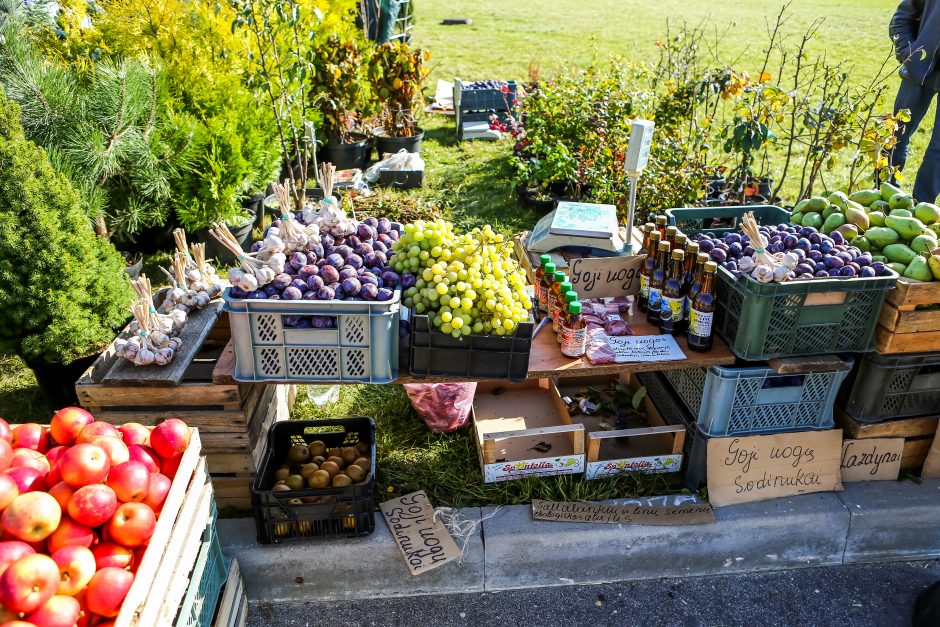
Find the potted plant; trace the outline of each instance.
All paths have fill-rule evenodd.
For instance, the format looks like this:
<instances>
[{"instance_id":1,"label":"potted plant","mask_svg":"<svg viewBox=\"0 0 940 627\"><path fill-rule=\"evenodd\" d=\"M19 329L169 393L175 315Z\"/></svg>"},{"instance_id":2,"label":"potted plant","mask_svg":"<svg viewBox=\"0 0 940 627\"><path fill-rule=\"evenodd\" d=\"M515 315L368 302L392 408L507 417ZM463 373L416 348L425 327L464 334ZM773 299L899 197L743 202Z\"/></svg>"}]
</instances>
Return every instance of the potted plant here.
<instances>
[{"instance_id":1,"label":"potted plant","mask_svg":"<svg viewBox=\"0 0 940 627\"><path fill-rule=\"evenodd\" d=\"M76 403L74 383L125 323L133 294L123 270L124 263L116 249L103 238L95 237L78 195L66 177L54 171L44 150L26 138L20 119L20 108L0 91L0 208L0 279L5 287L0 291L0 352L19 355L34 372L38 382L54 407Z\"/></svg>"},{"instance_id":2,"label":"potted plant","mask_svg":"<svg viewBox=\"0 0 940 627\"><path fill-rule=\"evenodd\" d=\"M417 126L414 107L419 97L419 87L430 71L428 65L430 57L428 52L411 46L406 42L397 40L384 43L375 50L369 70L369 74L373 89L381 104L381 127L373 130L379 156L388 153L396 153L403 149L409 152L419 152L424 131Z\"/></svg>"}]
</instances>

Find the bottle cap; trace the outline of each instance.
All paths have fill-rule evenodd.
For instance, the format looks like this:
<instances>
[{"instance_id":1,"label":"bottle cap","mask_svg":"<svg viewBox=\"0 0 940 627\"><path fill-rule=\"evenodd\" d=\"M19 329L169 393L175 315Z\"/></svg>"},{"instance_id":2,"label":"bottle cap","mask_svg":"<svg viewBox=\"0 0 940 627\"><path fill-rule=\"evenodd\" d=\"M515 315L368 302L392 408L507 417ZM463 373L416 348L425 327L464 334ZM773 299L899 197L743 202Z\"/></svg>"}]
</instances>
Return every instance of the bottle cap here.
<instances>
[{"instance_id":1,"label":"bottle cap","mask_svg":"<svg viewBox=\"0 0 940 627\"><path fill-rule=\"evenodd\" d=\"M687 255L696 256L699 252L699 244L695 242L688 242L686 245L686 251Z\"/></svg>"},{"instance_id":2,"label":"bottle cap","mask_svg":"<svg viewBox=\"0 0 940 627\"><path fill-rule=\"evenodd\" d=\"M551 259L550 255L541 255L540 258L540 262L543 267L550 263Z\"/></svg>"},{"instance_id":3,"label":"bottle cap","mask_svg":"<svg viewBox=\"0 0 940 627\"><path fill-rule=\"evenodd\" d=\"M567 280L566 280L561 283L560 287L560 291L563 293L570 291L573 287L571 282Z\"/></svg>"},{"instance_id":4,"label":"bottle cap","mask_svg":"<svg viewBox=\"0 0 940 627\"><path fill-rule=\"evenodd\" d=\"M567 278L564 272L555 270L554 275L554 281L560 283L566 280Z\"/></svg>"},{"instance_id":5,"label":"bottle cap","mask_svg":"<svg viewBox=\"0 0 940 627\"><path fill-rule=\"evenodd\" d=\"M684 260L685 255L684 251L680 250L674 250L671 254L673 260L677 260L680 261Z\"/></svg>"},{"instance_id":6,"label":"bottle cap","mask_svg":"<svg viewBox=\"0 0 940 627\"><path fill-rule=\"evenodd\" d=\"M643 228L644 232L651 232L654 228L655 230L655 224L653 223L649 223L649 222L644 224Z\"/></svg>"},{"instance_id":7,"label":"bottle cap","mask_svg":"<svg viewBox=\"0 0 940 627\"><path fill-rule=\"evenodd\" d=\"M665 225L668 221L667 217L663 215L658 215L660 216L656 216L655 221L656 225Z\"/></svg>"},{"instance_id":8,"label":"bottle cap","mask_svg":"<svg viewBox=\"0 0 940 627\"><path fill-rule=\"evenodd\" d=\"M673 237L677 236L678 231L677 227L673 226L670 226L666 228L667 237L671 235Z\"/></svg>"},{"instance_id":9,"label":"bottle cap","mask_svg":"<svg viewBox=\"0 0 940 627\"><path fill-rule=\"evenodd\" d=\"M675 237L675 241L677 245L685 246L688 238L684 234L680 233L677 233Z\"/></svg>"},{"instance_id":10,"label":"bottle cap","mask_svg":"<svg viewBox=\"0 0 940 627\"><path fill-rule=\"evenodd\" d=\"M704 264L708 262L711 258L709 254L701 252L697 254L697 263L700 264Z\"/></svg>"},{"instance_id":11,"label":"bottle cap","mask_svg":"<svg viewBox=\"0 0 940 627\"><path fill-rule=\"evenodd\" d=\"M578 301L574 301L568 304L568 310L570 314L580 314L582 311L582 303Z\"/></svg>"},{"instance_id":12,"label":"bottle cap","mask_svg":"<svg viewBox=\"0 0 940 627\"><path fill-rule=\"evenodd\" d=\"M705 272L711 273L715 273L717 270L717 263L712 261L710 261L705 263Z\"/></svg>"},{"instance_id":13,"label":"bottle cap","mask_svg":"<svg viewBox=\"0 0 940 627\"><path fill-rule=\"evenodd\" d=\"M658 246L658 250L661 252L669 252L671 247L669 243L667 242L659 242Z\"/></svg>"},{"instance_id":14,"label":"bottle cap","mask_svg":"<svg viewBox=\"0 0 940 627\"><path fill-rule=\"evenodd\" d=\"M653 230L650 234L650 235L651 242L659 241L661 239L661 235L659 231L657 230Z\"/></svg>"},{"instance_id":15,"label":"bottle cap","mask_svg":"<svg viewBox=\"0 0 940 627\"><path fill-rule=\"evenodd\" d=\"M569 290L569 291L565 293L565 299L566 303L570 303L578 300L578 296L577 292L573 290Z\"/></svg>"},{"instance_id":16,"label":"bottle cap","mask_svg":"<svg viewBox=\"0 0 940 627\"><path fill-rule=\"evenodd\" d=\"M545 264L545 269L546 275L553 275L556 269L556 268L555 264L550 262L550 263Z\"/></svg>"}]
</instances>

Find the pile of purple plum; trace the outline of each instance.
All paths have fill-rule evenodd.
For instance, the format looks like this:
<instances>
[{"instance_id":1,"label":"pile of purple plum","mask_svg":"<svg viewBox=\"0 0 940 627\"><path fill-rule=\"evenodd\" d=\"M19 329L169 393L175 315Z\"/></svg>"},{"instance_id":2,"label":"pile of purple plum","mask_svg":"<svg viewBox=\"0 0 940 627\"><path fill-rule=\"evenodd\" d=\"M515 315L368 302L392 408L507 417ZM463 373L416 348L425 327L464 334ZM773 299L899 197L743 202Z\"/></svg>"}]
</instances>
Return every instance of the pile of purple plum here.
<instances>
[{"instance_id":1,"label":"pile of purple plum","mask_svg":"<svg viewBox=\"0 0 940 627\"><path fill-rule=\"evenodd\" d=\"M767 241L766 251L776 256L790 270L782 280L840 277L873 277L890 275L891 271L882 262L873 260L870 254L850 245L838 231L827 235L814 228L780 224L775 226L760 226L759 230ZM755 265L753 261L755 250L747 235L732 232L718 236L708 233L702 233L695 236L700 252L708 254L715 261L735 275L750 274Z\"/></svg>"},{"instance_id":2,"label":"pile of purple plum","mask_svg":"<svg viewBox=\"0 0 940 627\"><path fill-rule=\"evenodd\" d=\"M400 236L387 218L378 219L370 217L359 223L355 234L344 237L336 237L328 233L321 234L320 243L308 246L309 250L288 252L284 272L277 274L271 282L256 290L248 292L233 286L229 294L233 298L280 300L345 300L388 301L392 299L395 288L401 284L401 278L389 263L394 254L392 244ZM330 316L313 316L325 320L312 320L310 325L318 328L330 328ZM260 241L252 246L252 252L256 252L263 246ZM280 219L273 221L271 227L280 227Z\"/></svg>"}]
</instances>

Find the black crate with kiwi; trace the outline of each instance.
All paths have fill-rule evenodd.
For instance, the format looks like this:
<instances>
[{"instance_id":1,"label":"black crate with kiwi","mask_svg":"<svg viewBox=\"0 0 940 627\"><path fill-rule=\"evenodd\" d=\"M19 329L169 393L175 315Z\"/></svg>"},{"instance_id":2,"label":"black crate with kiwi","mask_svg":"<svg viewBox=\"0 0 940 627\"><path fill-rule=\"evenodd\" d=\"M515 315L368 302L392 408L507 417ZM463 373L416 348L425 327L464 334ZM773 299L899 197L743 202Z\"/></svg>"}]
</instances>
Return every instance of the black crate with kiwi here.
<instances>
[{"instance_id":1,"label":"black crate with kiwi","mask_svg":"<svg viewBox=\"0 0 940 627\"><path fill-rule=\"evenodd\" d=\"M271 426L262 464L251 489L258 543L269 544L291 539L319 537L350 537L366 535L375 531L373 489L375 474L375 423L369 416L352 418L278 422Z\"/></svg>"}]
</instances>

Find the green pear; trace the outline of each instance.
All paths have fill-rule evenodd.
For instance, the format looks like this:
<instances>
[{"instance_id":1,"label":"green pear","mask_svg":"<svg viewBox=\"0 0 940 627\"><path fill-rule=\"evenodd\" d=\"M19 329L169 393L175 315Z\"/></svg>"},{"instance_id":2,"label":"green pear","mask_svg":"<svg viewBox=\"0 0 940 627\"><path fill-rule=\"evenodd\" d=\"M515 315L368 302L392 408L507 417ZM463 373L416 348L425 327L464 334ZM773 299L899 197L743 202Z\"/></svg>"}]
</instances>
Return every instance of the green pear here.
<instances>
[{"instance_id":1,"label":"green pear","mask_svg":"<svg viewBox=\"0 0 940 627\"><path fill-rule=\"evenodd\" d=\"M913 215L927 225L934 224L940 222L940 207L931 203L922 202L916 205L913 209Z\"/></svg>"}]
</instances>

